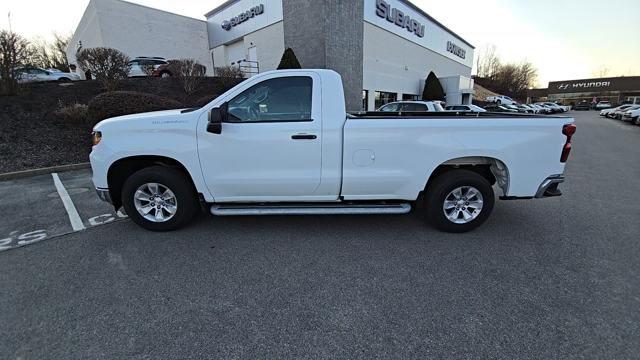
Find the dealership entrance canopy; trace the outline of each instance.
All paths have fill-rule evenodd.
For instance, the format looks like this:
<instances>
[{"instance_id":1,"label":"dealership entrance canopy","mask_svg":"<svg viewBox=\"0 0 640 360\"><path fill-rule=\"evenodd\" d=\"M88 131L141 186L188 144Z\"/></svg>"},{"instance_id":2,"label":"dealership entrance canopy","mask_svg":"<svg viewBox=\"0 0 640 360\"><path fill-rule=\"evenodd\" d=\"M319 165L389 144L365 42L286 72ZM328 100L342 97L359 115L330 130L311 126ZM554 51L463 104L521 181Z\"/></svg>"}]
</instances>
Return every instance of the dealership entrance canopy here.
<instances>
[{"instance_id":1,"label":"dealership entrance canopy","mask_svg":"<svg viewBox=\"0 0 640 360\"><path fill-rule=\"evenodd\" d=\"M545 97L550 101L556 101L568 104L574 104L585 101L590 103L594 101L609 101L614 104L619 104L625 102L640 103L640 76L635 76L631 77L620 77L589 79L560 81L550 82L547 89L534 89L529 91L529 100L533 101Z\"/></svg>"},{"instance_id":2,"label":"dealership entrance canopy","mask_svg":"<svg viewBox=\"0 0 640 360\"><path fill-rule=\"evenodd\" d=\"M474 53L473 46L407 0L351 0L341 1L317 0L231 0L206 14L209 34L209 44L212 54L214 66L238 66L249 74L276 69L285 48L292 48L304 68L328 68L339 72L343 79L347 103L350 110L372 110L389 101L419 99L425 79L431 70L438 76L446 93L447 104L471 103L473 93L473 82L471 75Z\"/></svg>"}]
</instances>

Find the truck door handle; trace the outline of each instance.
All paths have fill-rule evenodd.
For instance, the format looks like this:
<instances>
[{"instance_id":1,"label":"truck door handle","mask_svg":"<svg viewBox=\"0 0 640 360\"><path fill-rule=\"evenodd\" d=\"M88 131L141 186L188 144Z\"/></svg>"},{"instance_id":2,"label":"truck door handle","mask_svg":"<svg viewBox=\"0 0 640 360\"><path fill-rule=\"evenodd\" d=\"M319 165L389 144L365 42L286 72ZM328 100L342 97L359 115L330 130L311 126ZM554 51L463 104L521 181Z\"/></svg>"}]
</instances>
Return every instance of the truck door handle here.
<instances>
[{"instance_id":1,"label":"truck door handle","mask_svg":"<svg viewBox=\"0 0 640 360\"><path fill-rule=\"evenodd\" d=\"M304 134L296 134L298 135L293 135L290 137L294 140L313 140L317 139L317 137L316 135Z\"/></svg>"}]
</instances>

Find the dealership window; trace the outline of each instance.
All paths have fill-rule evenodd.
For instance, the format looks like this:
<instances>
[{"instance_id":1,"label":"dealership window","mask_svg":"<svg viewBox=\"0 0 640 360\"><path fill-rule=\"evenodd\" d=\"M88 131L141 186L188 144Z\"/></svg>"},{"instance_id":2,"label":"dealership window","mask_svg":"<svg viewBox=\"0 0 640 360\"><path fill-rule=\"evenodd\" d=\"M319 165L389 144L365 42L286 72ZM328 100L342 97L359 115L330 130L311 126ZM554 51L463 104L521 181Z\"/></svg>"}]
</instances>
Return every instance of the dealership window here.
<instances>
[{"instance_id":1,"label":"dealership window","mask_svg":"<svg viewBox=\"0 0 640 360\"><path fill-rule=\"evenodd\" d=\"M384 105L388 103L397 101L397 93L384 92L376 91L375 94L375 108L377 109Z\"/></svg>"},{"instance_id":2,"label":"dealership window","mask_svg":"<svg viewBox=\"0 0 640 360\"><path fill-rule=\"evenodd\" d=\"M249 88L230 101L228 105L228 113L231 121L236 122L291 121L311 121L312 101L312 79L308 77L282 77L263 81Z\"/></svg>"},{"instance_id":3,"label":"dealership window","mask_svg":"<svg viewBox=\"0 0 640 360\"><path fill-rule=\"evenodd\" d=\"M419 97L419 95L405 94L403 94L402 99L402 100L407 101L416 101L420 100Z\"/></svg>"},{"instance_id":4,"label":"dealership window","mask_svg":"<svg viewBox=\"0 0 640 360\"><path fill-rule=\"evenodd\" d=\"M369 91L367 90L363 90L362 93L362 97L363 105L362 109L365 111L369 110L368 109L368 105Z\"/></svg>"}]
</instances>

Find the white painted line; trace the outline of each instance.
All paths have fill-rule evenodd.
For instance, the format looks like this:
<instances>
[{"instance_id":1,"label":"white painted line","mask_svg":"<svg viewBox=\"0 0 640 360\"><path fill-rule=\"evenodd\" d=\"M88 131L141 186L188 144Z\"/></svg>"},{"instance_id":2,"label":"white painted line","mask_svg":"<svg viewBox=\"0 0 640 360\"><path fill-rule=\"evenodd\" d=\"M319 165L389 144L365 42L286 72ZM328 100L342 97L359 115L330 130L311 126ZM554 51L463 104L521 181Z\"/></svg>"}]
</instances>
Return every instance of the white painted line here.
<instances>
[{"instance_id":1,"label":"white painted line","mask_svg":"<svg viewBox=\"0 0 640 360\"><path fill-rule=\"evenodd\" d=\"M76 231L85 230L85 227L67 191L61 181L57 173L52 173L53 180L58 193L61 199L68 214L73 230Z\"/></svg>"}]
</instances>

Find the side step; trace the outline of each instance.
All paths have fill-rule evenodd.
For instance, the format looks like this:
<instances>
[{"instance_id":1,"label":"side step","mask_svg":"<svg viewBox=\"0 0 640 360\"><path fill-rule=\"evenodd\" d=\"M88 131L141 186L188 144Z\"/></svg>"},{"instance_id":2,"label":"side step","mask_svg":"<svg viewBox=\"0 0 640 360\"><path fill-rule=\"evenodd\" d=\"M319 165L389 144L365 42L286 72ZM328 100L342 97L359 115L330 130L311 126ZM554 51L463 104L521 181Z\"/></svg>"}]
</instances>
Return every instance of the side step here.
<instances>
[{"instance_id":1,"label":"side step","mask_svg":"<svg viewBox=\"0 0 640 360\"><path fill-rule=\"evenodd\" d=\"M371 214L408 214L411 210L411 205L407 203L393 204L381 204L376 204L219 204L211 206L211 214L221 216L248 216L271 215L326 215Z\"/></svg>"}]
</instances>

